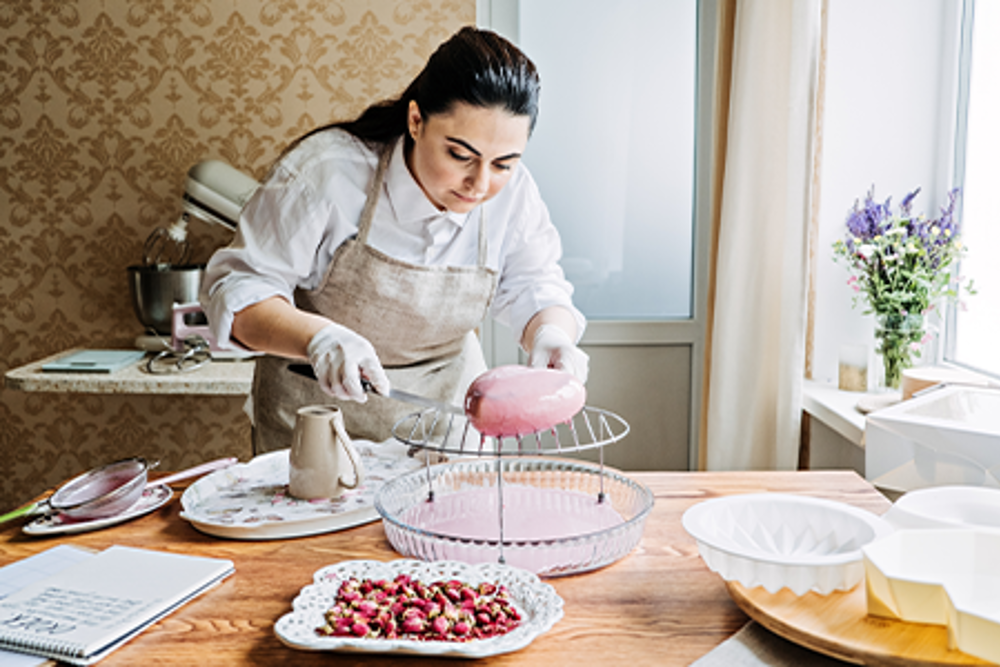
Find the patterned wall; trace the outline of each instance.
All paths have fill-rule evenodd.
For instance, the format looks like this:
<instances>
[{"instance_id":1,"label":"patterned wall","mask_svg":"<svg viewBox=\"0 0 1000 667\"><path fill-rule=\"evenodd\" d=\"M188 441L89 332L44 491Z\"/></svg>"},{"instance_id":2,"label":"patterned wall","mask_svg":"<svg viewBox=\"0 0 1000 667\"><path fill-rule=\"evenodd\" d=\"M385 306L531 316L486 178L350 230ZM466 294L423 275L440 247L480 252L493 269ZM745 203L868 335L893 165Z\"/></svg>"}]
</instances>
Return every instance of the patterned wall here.
<instances>
[{"instance_id":1,"label":"patterned wall","mask_svg":"<svg viewBox=\"0 0 1000 667\"><path fill-rule=\"evenodd\" d=\"M125 267L141 262L143 242L155 228L171 224L178 218L184 177L188 167L205 158L220 158L258 178L287 141L322 122L355 114L370 102L400 93L440 41L475 18L475 0L264 0L6 0L0 6L0 368L2 372L71 347L128 347L141 331L129 301ZM125 456L140 455L161 460L163 469L176 469L228 454L249 458L249 426L239 397L175 397L29 393L0 388L0 511L16 506L48 487L87 468ZM222 228L193 221L189 227L195 261L205 261L231 234Z\"/></svg>"}]
</instances>

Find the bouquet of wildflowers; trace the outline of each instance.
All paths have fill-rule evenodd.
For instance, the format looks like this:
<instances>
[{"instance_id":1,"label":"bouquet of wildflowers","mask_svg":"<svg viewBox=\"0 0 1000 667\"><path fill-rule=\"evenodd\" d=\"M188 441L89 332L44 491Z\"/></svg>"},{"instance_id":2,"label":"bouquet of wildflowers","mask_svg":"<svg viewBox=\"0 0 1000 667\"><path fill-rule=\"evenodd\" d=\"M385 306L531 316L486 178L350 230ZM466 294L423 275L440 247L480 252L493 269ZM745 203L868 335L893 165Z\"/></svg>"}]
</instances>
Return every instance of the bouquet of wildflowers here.
<instances>
[{"instance_id":1,"label":"bouquet of wildflowers","mask_svg":"<svg viewBox=\"0 0 1000 667\"><path fill-rule=\"evenodd\" d=\"M913 201L919 192L919 188L905 196L895 214L891 208L891 197L883 203L875 202L873 190L868 193L862 206L857 202L847 216L845 238L834 243L835 260L845 265L850 274L848 283L855 292L854 306L862 299L865 303L864 314L875 314L877 322L876 335L883 360L886 385L897 388L902 370L911 365L925 336L924 317L942 300L957 300L963 287L951 271L964 254L965 248L961 242L959 225L954 216L959 190L951 190L938 218L931 219L911 213ZM970 295L974 293L971 281L964 288Z\"/></svg>"}]
</instances>

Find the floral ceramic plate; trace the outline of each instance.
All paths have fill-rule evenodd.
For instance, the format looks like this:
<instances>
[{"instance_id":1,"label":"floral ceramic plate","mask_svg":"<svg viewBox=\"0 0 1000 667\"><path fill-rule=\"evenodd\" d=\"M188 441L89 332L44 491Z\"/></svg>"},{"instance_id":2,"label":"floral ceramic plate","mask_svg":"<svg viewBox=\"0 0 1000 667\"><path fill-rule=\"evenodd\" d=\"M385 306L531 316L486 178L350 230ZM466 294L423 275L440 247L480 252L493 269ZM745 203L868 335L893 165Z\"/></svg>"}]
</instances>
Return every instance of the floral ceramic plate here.
<instances>
[{"instance_id":1,"label":"floral ceramic plate","mask_svg":"<svg viewBox=\"0 0 1000 667\"><path fill-rule=\"evenodd\" d=\"M142 495L129 509L119 514L99 519L88 520L72 519L60 513L55 513L41 517L25 525L22 529L24 533L35 536L46 536L60 534L71 534L92 531L115 525L154 511L171 500L174 492L166 485L159 485L145 489Z\"/></svg>"},{"instance_id":2,"label":"floral ceramic plate","mask_svg":"<svg viewBox=\"0 0 1000 667\"><path fill-rule=\"evenodd\" d=\"M549 629L563 617L563 601L551 585L544 583L532 572L495 563L468 564L452 561L433 561L398 560L387 562L359 560L343 562L323 568L315 573L313 583L303 588L292 604L293 611L281 617L275 625L275 633L282 642L291 647L306 650L429 656L459 658L481 658L520 650ZM443 580L455 580L474 585L484 582L506 585L513 603L522 617L520 625L504 635L466 642L420 641L405 639L371 639L317 635L316 629L325 624L324 614L332 605L342 580L349 578L392 579L402 573L426 583Z\"/></svg>"},{"instance_id":3,"label":"floral ceramic plate","mask_svg":"<svg viewBox=\"0 0 1000 667\"><path fill-rule=\"evenodd\" d=\"M189 487L181 497L181 517L189 521L200 531L219 537L253 540L282 539L342 530L380 519L374 504L374 496L384 482L400 474L420 467L421 462L406 456L406 448L392 441L377 444L369 441L355 440L354 445L362 457L366 478L360 487L334 500L303 500L292 497L288 492L289 468L289 450L280 450L259 456L244 464L238 464L203 477Z\"/></svg>"}]
</instances>

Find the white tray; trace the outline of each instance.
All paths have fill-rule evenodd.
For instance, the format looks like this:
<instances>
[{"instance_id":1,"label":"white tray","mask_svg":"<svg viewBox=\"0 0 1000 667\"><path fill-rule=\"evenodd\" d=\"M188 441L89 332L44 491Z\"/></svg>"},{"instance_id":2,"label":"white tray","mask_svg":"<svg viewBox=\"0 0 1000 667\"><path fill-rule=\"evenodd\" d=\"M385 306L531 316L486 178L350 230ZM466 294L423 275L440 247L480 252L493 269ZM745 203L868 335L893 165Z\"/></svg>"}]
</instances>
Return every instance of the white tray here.
<instances>
[{"instance_id":1,"label":"white tray","mask_svg":"<svg viewBox=\"0 0 1000 667\"><path fill-rule=\"evenodd\" d=\"M182 510L181 516L202 532L219 537L250 540L282 539L338 531L377 520L379 515L374 506L374 495L386 480L421 466L420 462L406 455L406 448L391 441L383 443L355 440L354 444L361 455L366 475L365 482L356 490L348 492L336 500L307 501L292 497L288 492L289 466L288 462L289 450L280 450L259 456L244 464L238 464L203 477L189 487L181 497Z\"/></svg>"},{"instance_id":2,"label":"white tray","mask_svg":"<svg viewBox=\"0 0 1000 667\"><path fill-rule=\"evenodd\" d=\"M292 604L293 611L279 618L275 626L275 634L286 645L302 650L430 656L456 658L481 658L521 650L563 617L563 602L552 586L544 583L535 575L524 570L494 563L473 565L451 561L428 562L411 560L398 560L387 562L360 560L343 562L323 568L314 574L313 583L303 588ZM502 636L459 643L453 642L350 638L317 635L316 628L325 625L324 614L332 605L342 580L351 577L391 580L400 574L406 574L425 583L454 579L471 584L490 582L507 586L512 602L523 619L518 627Z\"/></svg>"},{"instance_id":3,"label":"white tray","mask_svg":"<svg viewBox=\"0 0 1000 667\"><path fill-rule=\"evenodd\" d=\"M149 513L164 505L172 499L174 493L167 485L160 485L145 489L139 499L128 509L120 514L99 519L87 520L76 520L70 519L59 513L43 516L25 525L22 529L24 533L34 536L47 536L61 534L72 534L92 531L112 526Z\"/></svg>"}]
</instances>

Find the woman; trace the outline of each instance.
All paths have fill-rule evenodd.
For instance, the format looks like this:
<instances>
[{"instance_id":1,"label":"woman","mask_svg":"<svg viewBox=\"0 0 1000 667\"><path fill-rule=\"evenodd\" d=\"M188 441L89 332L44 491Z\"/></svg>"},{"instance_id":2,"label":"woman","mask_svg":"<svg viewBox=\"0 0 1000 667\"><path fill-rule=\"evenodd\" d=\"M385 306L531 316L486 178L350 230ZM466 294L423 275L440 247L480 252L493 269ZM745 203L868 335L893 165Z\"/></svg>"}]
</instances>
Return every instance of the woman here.
<instances>
[{"instance_id":1,"label":"woman","mask_svg":"<svg viewBox=\"0 0 1000 667\"><path fill-rule=\"evenodd\" d=\"M338 399L350 435L380 442L390 437L393 423L414 408L384 397L392 387L459 404L469 383L486 368L474 331L488 313L512 328L529 354L529 365L565 369L586 380L589 358L576 346L586 322L571 300L572 289L558 265L562 245L536 187L520 159L537 116L539 81L532 61L496 33L466 27L442 44L400 98L371 106L355 120L315 129L288 148L243 210L234 243L216 252L207 266L201 301L218 341L231 340L269 355L258 359L253 392L254 448L259 453L289 446L297 408ZM309 358L319 382L287 373L287 358ZM366 394L361 378L371 383L376 394Z\"/></svg>"}]
</instances>

